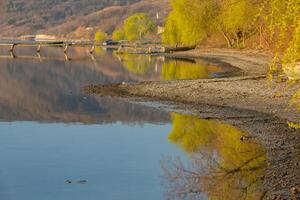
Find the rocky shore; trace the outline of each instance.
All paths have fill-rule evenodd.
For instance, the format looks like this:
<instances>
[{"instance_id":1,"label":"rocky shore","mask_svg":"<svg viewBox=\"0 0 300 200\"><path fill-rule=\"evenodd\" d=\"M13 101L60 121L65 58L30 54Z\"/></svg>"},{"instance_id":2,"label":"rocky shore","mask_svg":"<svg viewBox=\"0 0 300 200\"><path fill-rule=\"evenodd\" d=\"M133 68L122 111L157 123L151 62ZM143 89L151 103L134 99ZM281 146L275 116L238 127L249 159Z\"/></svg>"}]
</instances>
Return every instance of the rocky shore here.
<instances>
[{"instance_id":1,"label":"rocky shore","mask_svg":"<svg viewBox=\"0 0 300 200\"><path fill-rule=\"evenodd\" d=\"M289 85L284 82L270 82L268 79L268 64L271 59L270 54L253 51L242 51L222 49L216 49L200 50L199 49L190 51L165 55L169 57L186 58L204 58L229 64L240 69L240 73L232 77L212 79L170 81L164 82L158 82L126 83L104 86L100 85L86 86L85 91L90 94L105 95L133 99L167 102L177 106L178 108L191 111L202 118L217 120L231 124L249 133L265 147L268 157L268 166L267 173L264 179L264 185L266 193L263 199L300 199L299 191L300 183L300 131L288 125L288 122L296 124L300 122L300 115L296 105L299 99L295 99L295 93L300 89L300 83L296 83Z\"/></svg>"}]
</instances>

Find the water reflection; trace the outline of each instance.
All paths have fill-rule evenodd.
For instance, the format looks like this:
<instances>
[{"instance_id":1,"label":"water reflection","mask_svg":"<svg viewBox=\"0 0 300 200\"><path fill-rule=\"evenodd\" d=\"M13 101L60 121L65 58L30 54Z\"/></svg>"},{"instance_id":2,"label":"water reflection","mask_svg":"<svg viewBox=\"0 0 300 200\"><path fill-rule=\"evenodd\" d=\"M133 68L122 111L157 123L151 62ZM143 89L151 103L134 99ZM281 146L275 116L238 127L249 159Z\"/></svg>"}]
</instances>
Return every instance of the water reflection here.
<instances>
[{"instance_id":1,"label":"water reflection","mask_svg":"<svg viewBox=\"0 0 300 200\"><path fill-rule=\"evenodd\" d=\"M131 103L115 98L96 96L87 96L81 91L84 85L118 83L125 81L165 80L199 78L215 75L222 71L220 67L198 61L174 60L161 57L152 57L140 55L115 55L113 51L95 50L95 55L91 55L82 48L73 48L64 55L60 49L50 48L37 55L35 48L16 49L14 57L2 57L0 61L0 120L14 123L0 122L0 198L23 199L101 199L162 199L162 188L159 184L159 177L162 173L159 163L162 154L186 158L176 146L166 141L166 134L171 130L170 119L173 123L173 129L169 137L171 141L188 153L192 168L186 169L184 164L173 163L177 168L166 168L167 178L171 181L169 194L177 196L207 196L215 198L232 193L236 198L247 193L251 196L260 195L258 190L264 170L265 154L259 145L253 142L242 142L238 140L243 133L230 126L175 113L171 116L166 112L158 109ZM65 180L88 180L87 184L66 184ZM84 124L65 124L72 122L79 122ZM34 122L15 122L17 121L36 121ZM52 122L41 124L35 122ZM136 123L144 125L136 127ZM0 49L0 53L6 53Z\"/></svg>"},{"instance_id":2,"label":"water reflection","mask_svg":"<svg viewBox=\"0 0 300 200\"><path fill-rule=\"evenodd\" d=\"M63 49L56 47L43 48L37 55L35 47L17 47L14 52L14 56L9 55L8 49L0 48L0 62L1 66L0 73L0 120L9 121L52 121L92 123L121 121L128 122L135 122L150 121L154 122L169 121L168 115L160 110L156 109L150 109L144 106L136 105L119 100L106 97L85 96L81 90L84 86L94 84L106 84L126 82L202 78L216 74L221 73L223 68L205 63L201 61L189 60L182 60L166 59L165 57L157 56L152 57L143 55L116 54L111 50L106 50L96 47L94 55L90 55L87 48L70 48L67 54L63 54Z\"/></svg>"},{"instance_id":3,"label":"water reflection","mask_svg":"<svg viewBox=\"0 0 300 200\"><path fill-rule=\"evenodd\" d=\"M200 60L197 60L193 62L188 62L180 60L171 60L163 64L162 72L162 76L164 80L173 80L190 79L209 78L213 77L222 76L223 69L219 66L214 65Z\"/></svg>"},{"instance_id":4,"label":"water reflection","mask_svg":"<svg viewBox=\"0 0 300 200\"><path fill-rule=\"evenodd\" d=\"M235 73L237 69L224 63L214 63L203 60L197 59L175 59L167 58L160 56L151 56L128 54L116 54L121 62L123 63L125 69L130 73L134 75L145 77L151 77L151 80L175 80L192 79L196 79L218 77L223 77Z\"/></svg>"},{"instance_id":5,"label":"water reflection","mask_svg":"<svg viewBox=\"0 0 300 200\"><path fill-rule=\"evenodd\" d=\"M136 123L149 122L158 123L170 121L168 114L160 110L130 103L121 100L108 97L86 96L82 91L83 86L91 84L106 84L132 80L123 70L118 59L113 56L111 52L106 52L100 56L96 56L95 61L88 57L82 49L73 49L69 56L69 61L65 61L63 54L56 49L45 50L41 52L42 59L32 59L31 57L35 55L34 49L24 47L24 49L16 49L17 59L0 58L0 120L5 121L30 121L57 122L106 123L121 121L127 123ZM2 49L2 56L6 52Z\"/></svg>"},{"instance_id":6,"label":"water reflection","mask_svg":"<svg viewBox=\"0 0 300 200\"><path fill-rule=\"evenodd\" d=\"M251 199L260 199L265 193L262 189L262 184L265 172L266 164L266 155L264 149L257 143L250 139L246 141L240 138L248 138L245 133L229 125L220 123L213 121L200 119L196 117L173 113L172 118L173 128L168 138L183 150L188 153L190 160L190 165L183 164L179 159L165 158L163 161L163 168L165 172L165 182L167 189L167 196L171 199Z\"/></svg>"}]
</instances>

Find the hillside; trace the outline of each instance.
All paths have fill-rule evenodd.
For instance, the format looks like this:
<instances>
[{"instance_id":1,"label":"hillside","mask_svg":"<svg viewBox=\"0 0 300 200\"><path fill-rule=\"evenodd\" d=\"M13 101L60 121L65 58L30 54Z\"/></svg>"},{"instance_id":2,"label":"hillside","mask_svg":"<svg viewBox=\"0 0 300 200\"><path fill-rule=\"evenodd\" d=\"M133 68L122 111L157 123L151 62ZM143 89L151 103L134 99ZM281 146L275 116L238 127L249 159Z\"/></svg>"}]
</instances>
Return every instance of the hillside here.
<instances>
[{"instance_id":1,"label":"hillside","mask_svg":"<svg viewBox=\"0 0 300 200\"><path fill-rule=\"evenodd\" d=\"M166 15L169 10L168 0L25 0L0 0L0 4L1 8L0 13L0 36L16 36L24 34L49 33L52 33L64 35L74 31L80 26L89 27L98 27L96 28L110 33L115 27L120 25L125 17L137 12L144 12L148 13L153 17L160 12L162 17Z\"/></svg>"}]
</instances>

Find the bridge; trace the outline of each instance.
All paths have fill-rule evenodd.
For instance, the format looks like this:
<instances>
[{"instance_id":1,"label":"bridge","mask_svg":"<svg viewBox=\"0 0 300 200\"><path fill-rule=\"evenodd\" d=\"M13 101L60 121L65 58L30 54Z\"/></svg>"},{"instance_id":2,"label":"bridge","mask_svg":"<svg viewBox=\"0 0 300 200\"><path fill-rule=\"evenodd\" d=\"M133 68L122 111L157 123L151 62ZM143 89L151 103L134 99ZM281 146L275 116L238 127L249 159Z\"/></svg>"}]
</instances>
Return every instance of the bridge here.
<instances>
[{"instance_id":1,"label":"bridge","mask_svg":"<svg viewBox=\"0 0 300 200\"><path fill-rule=\"evenodd\" d=\"M11 53L14 54L14 51L17 46L30 47L36 47L36 49L37 53L41 53L42 47L58 47L62 48L64 53L67 53L67 50L71 47L89 47L90 49L89 51L92 55L96 47L100 47L113 49L117 49L121 46L117 45L103 45L102 43L89 41L81 41L77 40L71 41L73 40L65 41L33 41L13 40L1 41L0 39L0 46L8 46Z\"/></svg>"}]
</instances>

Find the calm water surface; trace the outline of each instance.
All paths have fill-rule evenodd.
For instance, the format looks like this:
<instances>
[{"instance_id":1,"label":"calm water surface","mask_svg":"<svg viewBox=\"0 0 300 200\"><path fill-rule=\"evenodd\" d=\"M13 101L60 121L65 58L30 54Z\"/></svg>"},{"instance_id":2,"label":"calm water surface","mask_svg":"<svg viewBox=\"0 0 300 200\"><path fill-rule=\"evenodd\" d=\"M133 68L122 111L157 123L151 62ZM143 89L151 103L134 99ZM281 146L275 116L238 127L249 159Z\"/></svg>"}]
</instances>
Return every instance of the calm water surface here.
<instances>
[{"instance_id":1,"label":"calm water surface","mask_svg":"<svg viewBox=\"0 0 300 200\"><path fill-rule=\"evenodd\" d=\"M85 49L72 49L65 56L61 49L51 48L43 50L41 54L36 54L34 48L21 47L16 50L15 55L9 55L8 49L0 48L0 196L0 200L24 200L107 199L111 200L118 199L188 199L192 197L198 199L218 198L228 194L239 200L248 190L255 197L261 194L260 187L264 170L265 152L257 143L241 143L240 136L246 134L232 126L177 113L169 113L160 109L132 103L116 98L85 95L82 91L83 86L91 84L105 84L126 82L204 78L225 76L233 70L229 67L221 67L218 63L207 60L174 60L162 57L153 57L138 55L117 55L113 52L97 49L94 56L90 56ZM213 190L216 183L225 190ZM231 169L240 169L228 174ZM215 177L216 172L222 176Z\"/></svg>"}]
</instances>

